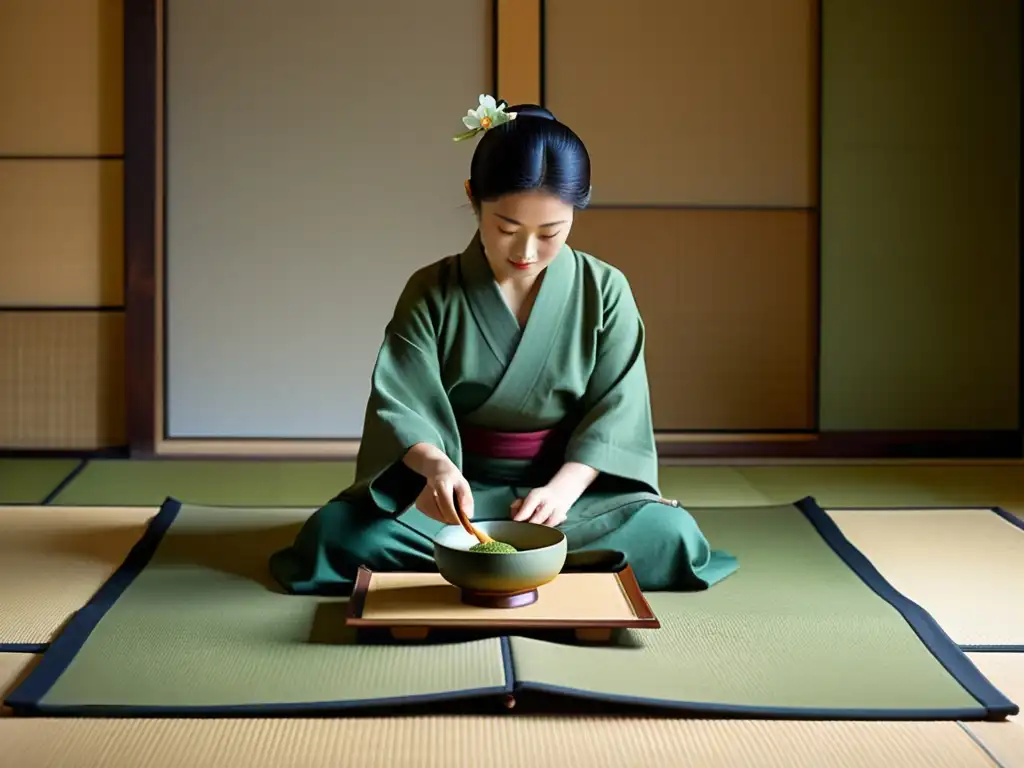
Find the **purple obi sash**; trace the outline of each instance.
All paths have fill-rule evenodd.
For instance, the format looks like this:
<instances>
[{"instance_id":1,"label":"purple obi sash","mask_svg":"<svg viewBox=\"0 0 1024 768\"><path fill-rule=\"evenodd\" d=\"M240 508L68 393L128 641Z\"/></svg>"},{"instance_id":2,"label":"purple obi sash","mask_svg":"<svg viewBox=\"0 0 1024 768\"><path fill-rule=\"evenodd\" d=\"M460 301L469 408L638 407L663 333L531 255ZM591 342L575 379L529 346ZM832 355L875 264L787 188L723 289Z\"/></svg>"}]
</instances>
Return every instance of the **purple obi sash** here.
<instances>
[{"instance_id":1,"label":"purple obi sash","mask_svg":"<svg viewBox=\"0 0 1024 768\"><path fill-rule=\"evenodd\" d=\"M501 459L534 459L540 454L555 430L551 429L532 432L502 432L460 423L459 428L464 452L488 458Z\"/></svg>"}]
</instances>

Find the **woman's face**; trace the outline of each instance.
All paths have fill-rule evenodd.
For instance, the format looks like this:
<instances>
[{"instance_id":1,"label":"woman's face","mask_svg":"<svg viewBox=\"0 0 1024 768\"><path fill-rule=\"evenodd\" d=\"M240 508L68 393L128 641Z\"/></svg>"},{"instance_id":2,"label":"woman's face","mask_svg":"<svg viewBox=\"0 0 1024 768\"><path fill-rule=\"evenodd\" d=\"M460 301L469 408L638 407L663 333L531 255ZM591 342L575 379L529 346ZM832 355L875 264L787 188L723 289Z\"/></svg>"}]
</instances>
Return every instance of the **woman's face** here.
<instances>
[{"instance_id":1,"label":"woman's face","mask_svg":"<svg viewBox=\"0 0 1024 768\"><path fill-rule=\"evenodd\" d=\"M495 201L481 203L478 213L481 239L487 259L498 282L535 277L541 273L556 256L566 241L573 222L573 206L547 193L538 190L507 195Z\"/></svg>"}]
</instances>

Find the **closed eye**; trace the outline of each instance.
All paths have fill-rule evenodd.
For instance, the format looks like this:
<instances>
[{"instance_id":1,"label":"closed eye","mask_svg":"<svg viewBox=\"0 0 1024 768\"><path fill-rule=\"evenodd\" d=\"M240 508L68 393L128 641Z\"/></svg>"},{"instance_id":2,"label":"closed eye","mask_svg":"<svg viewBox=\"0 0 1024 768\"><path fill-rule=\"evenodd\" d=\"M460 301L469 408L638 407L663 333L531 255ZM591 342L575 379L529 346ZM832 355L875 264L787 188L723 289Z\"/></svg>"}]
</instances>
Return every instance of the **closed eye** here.
<instances>
[{"instance_id":1,"label":"closed eye","mask_svg":"<svg viewBox=\"0 0 1024 768\"><path fill-rule=\"evenodd\" d=\"M540 235L538 236L540 239L547 240L553 239L558 236L559 232L555 232L557 233ZM499 232L507 236L511 236L517 233L505 230L499 227Z\"/></svg>"}]
</instances>

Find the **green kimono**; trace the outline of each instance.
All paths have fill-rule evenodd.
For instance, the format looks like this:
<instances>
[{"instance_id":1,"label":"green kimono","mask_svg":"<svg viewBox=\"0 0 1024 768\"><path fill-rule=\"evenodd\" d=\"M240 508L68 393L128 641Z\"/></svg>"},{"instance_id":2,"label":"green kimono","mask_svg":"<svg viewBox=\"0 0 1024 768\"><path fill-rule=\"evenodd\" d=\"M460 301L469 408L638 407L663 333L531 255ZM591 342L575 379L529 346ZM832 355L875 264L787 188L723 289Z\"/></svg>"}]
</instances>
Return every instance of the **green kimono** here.
<instances>
[{"instance_id":1,"label":"green kimono","mask_svg":"<svg viewBox=\"0 0 1024 768\"><path fill-rule=\"evenodd\" d=\"M443 526L413 507L426 482L401 461L411 446L427 442L444 452L460 469L472 487L476 521L510 517L510 503L549 481L565 462L579 462L600 471L598 478L573 506L561 526L570 551L567 568L616 568L628 561L643 590L702 590L733 572L738 565L732 556L713 550L692 517L675 502L661 498L644 352L644 327L626 278L616 268L565 246L547 268L528 322L522 329L502 297L477 235L464 252L421 269L409 279L386 329L373 372L354 484L309 518L291 547L272 556L271 572L292 593L347 594L361 564L375 570L436 571L431 539ZM463 452L459 423L501 432L531 432L554 428L563 436L558 450L534 459L496 459Z\"/></svg>"}]
</instances>

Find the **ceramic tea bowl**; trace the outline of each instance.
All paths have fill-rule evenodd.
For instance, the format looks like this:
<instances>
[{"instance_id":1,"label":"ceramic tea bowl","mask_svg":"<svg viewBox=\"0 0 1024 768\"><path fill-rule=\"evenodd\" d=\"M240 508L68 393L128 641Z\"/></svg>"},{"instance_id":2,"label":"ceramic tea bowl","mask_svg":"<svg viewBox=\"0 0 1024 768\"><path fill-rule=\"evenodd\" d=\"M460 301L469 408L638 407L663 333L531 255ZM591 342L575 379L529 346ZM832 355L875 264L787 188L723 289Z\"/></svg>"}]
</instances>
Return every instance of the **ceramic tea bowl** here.
<instances>
[{"instance_id":1,"label":"ceramic tea bowl","mask_svg":"<svg viewBox=\"0 0 1024 768\"><path fill-rule=\"evenodd\" d=\"M448 526L434 538L434 555L441 577L464 592L512 595L531 591L551 581L559 574L565 563L567 554L566 538L562 532L552 527L531 523L506 520L474 522L474 527L496 540L510 544L518 552L505 554L474 552L468 551L479 541L460 526Z\"/></svg>"}]
</instances>

